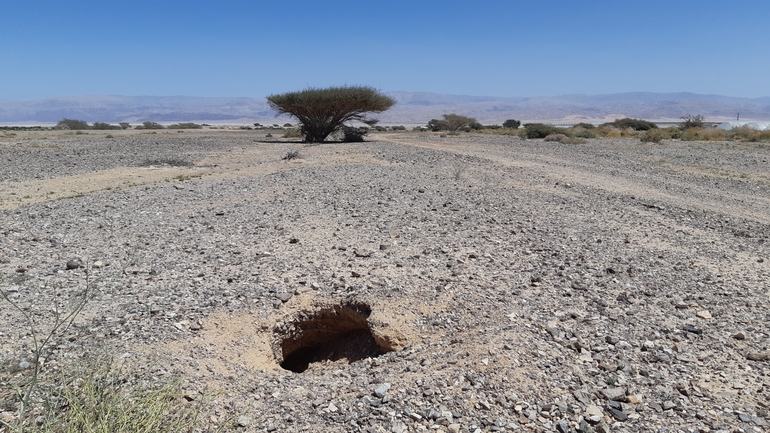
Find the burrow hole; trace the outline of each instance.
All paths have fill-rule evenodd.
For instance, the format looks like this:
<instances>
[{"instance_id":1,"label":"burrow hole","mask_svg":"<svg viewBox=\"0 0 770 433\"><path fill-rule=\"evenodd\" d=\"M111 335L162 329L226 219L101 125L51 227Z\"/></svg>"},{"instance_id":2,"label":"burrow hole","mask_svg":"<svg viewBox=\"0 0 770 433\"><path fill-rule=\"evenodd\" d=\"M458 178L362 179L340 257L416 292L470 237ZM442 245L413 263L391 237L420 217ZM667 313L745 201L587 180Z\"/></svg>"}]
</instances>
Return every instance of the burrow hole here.
<instances>
[{"instance_id":1,"label":"burrow hole","mask_svg":"<svg viewBox=\"0 0 770 433\"><path fill-rule=\"evenodd\" d=\"M367 320L371 313L371 307L362 303L349 303L332 306L315 311L303 312L290 322L276 328L276 334L278 345L276 354L282 368L299 373L304 372L310 364L326 360L335 361L346 359L348 363L381 355L393 349L378 345Z\"/></svg>"}]
</instances>

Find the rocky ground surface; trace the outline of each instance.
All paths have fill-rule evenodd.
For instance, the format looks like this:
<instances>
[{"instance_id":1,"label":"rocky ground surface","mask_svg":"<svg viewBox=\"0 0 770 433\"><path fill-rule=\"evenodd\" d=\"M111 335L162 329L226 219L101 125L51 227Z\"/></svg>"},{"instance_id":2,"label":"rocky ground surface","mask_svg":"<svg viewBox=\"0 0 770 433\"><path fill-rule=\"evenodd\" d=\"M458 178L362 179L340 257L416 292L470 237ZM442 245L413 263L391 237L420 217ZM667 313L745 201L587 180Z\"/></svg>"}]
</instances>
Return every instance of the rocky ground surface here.
<instances>
[{"instance_id":1,"label":"rocky ground surface","mask_svg":"<svg viewBox=\"0 0 770 433\"><path fill-rule=\"evenodd\" d=\"M440 432L532 431L757 432L770 430L770 373L768 279L770 275L770 148L767 144L675 142L653 145L632 139L594 140L579 146L513 137L465 134L443 137L429 133L377 134L368 143L303 145L252 131L205 131L149 134L130 131L76 136L42 131L0 136L0 288L35 321L41 334L88 288L89 301L68 332L56 336L44 367L53 372L109 354L126 372L126 386L181 377L187 401L205 401L202 432L233 422L237 431ZM30 369L32 334L21 313L0 299L0 379L12 380ZM16 406L11 395L0 390L0 416L12 420ZM301 374L280 367L289 354L300 359L283 365L310 363Z\"/></svg>"}]
</instances>

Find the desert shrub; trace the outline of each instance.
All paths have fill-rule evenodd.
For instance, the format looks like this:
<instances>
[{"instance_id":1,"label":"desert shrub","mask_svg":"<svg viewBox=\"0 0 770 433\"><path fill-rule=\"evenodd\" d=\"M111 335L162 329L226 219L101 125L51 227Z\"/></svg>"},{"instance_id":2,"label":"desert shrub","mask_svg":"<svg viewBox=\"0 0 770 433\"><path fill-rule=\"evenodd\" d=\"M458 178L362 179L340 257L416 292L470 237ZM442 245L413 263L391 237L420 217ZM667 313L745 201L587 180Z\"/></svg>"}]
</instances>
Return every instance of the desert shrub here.
<instances>
[{"instance_id":1,"label":"desert shrub","mask_svg":"<svg viewBox=\"0 0 770 433\"><path fill-rule=\"evenodd\" d=\"M355 127L343 126L340 132L341 134L341 141L346 142L364 142L364 137L368 132L368 128L362 127Z\"/></svg>"},{"instance_id":2,"label":"desert shrub","mask_svg":"<svg viewBox=\"0 0 770 433\"><path fill-rule=\"evenodd\" d=\"M301 158L301 155L299 151L293 150L294 151L290 151L281 159L289 161L294 159Z\"/></svg>"},{"instance_id":3,"label":"desert shrub","mask_svg":"<svg viewBox=\"0 0 770 433\"><path fill-rule=\"evenodd\" d=\"M289 128L291 129L286 129L283 134L283 138L302 138L303 134L300 128Z\"/></svg>"},{"instance_id":4,"label":"desert shrub","mask_svg":"<svg viewBox=\"0 0 770 433\"><path fill-rule=\"evenodd\" d=\"M128 378L107 363L102 366L79 368L72 372L66 372L57 389L52 390L52 402L63 409L59 412L51 415L37 431L52 433L79 432L190 432L198 425L201 404L192 405L185 400L179 383L167 381L156 387L125 386Z\"/></svg>"},{"instance_id":5,"label":"desert shrub","mask_svg":"<svg viewBox=\"0 0 770 433\"><path fill-rule=\"evenodd\" d=\"M120 122L119 125L121 129L125 130L129 128L130 126L131 125L127 122Z\"/></svg>"},{"instance_id":6,"label":"desert shrub","mask_svg":"<svg viewBox=\"0 0 770 433\"><path fill-rule=\"evenodd\" d=\"M271 138L274 136L270 133L269 133L264 136L267 138Z\"/></svg>"},{"instance_id":7,"label":"desert shrub","mask_svg":"<svg viewBox=\"0 0 770 433\"><path fill-rule=\"evenodd\" d=\"M596 132L600 137L607 138L621 138L621 130L618 128L604 124L596 128Z\"/></svg>"},{"instance_id":8,"label":"desert shrub","mask_svg":"<svg viewBox=\"0 0 770 433\"><path fill-rule=\"evenodd\" d=\"M468 117L451 113L442 115L443 119L432 119L428 122L427 127L434 132L446 130L447 131L456 131L466 127L466 131L472 129L478 129L482 128L475 118Z\"/></svg>"},{"instance_id":9,"label":"desert shrub","mask_svg":"<svg viewBox=\"0 0 770 433\"><path fill-rule=\"evenodd\" d=\"M615 121L603 124L602 126L613 126L621 130L627 128L632 129L636 131L644 131L657 128L657 125L651 122L639 119L627 118L617 119Z\"/></svg>"},{"instance_id":10,"label":"desert shrub","mask_svg":"<svg viewBox=\"0 0 770 433\"><path fill-rule=\"evenodd\" d=\"M550 125L539 123L529 123L524 125L525 137L529 139L544 138L549 135L556 134L560 134L569 135L569 132L565 128L561 128Z\"/></svg>"},{"instance_id":11,"label":"desert shrub","mask_svg":"<svg viewBox=\"0 0 770 433\"><path fill-rule=\"evenodd\" d=\"M108 123L102 122L94 122L90 129L97 130L112 130L121 129L121 127L116 125L112 125Z\"/></svg>"},{"instance_id":12,"label":"desert shrub","mask_svg":"<svg viewBox=\"0 0 770 433\"><path fill-rule=\"evenodd\" d=\"M375 125L377 126L374 126L374 129L379 132L387 131L387 128L379 125Z\"/></svg>"},{"instance_id":13,"label":"desert shrub","mask_svg":"<svg viewBox=\"0 0 770 433\"><path fill-rule=\"evenodd\" d=\"M56 126L56 129L77 130L84 130L89 129L87 122L82 120L70 119L65 118L59 121Z\"/></svg>"},{"instance_id":14,"label":"desert shrub","mask_svg":"<svg viewBox=\"0 0 770 433\"><path fill-rule=\"evenodd\" d=\"M704 126L704 122L705 118L701 115L697 115L693 116L689 114L679 118L683 120L679 125L679 129L683 130L691 128L701 128Z\"/></svg>"},{"instance_id":15,"label":"desert shrub","mask_svg":"<svg viewBox=\"0 0 770 433\"><path fill-rule=\"evenodd\" d=\"M171 129L201 129L204 127L201 125L189 122L185 123L178 123L170 125L166 128Z\"/></svg>"},{"instance_id":16,"label":"desert shrub","mask_svg":"<svg viewBox=\"0 0 770 433\"><path fill-rule=\"evenodd\" d=\"M553 142L558 142L564 144L586 144L587 140L577 137L570 137L564 134L550 134L544 138L544 141Z\"/></svg>"},{"instance_id":17,"label":"desert shrub","mask_svg":"<svg viewBox=\"0 0 770 433\"><path fill-rule=\"evenodd\" d=\"M544 138L544 141L554 142L558 142L562 143L568 139L568 138L570 138L563 134L550 134Z\"/></svg>"},{"instance_id":18,"label":"desert shrub","mask_svg":"<svg viewBox=\"0 0 770 433\"><path fill-rule=\"evenodd\" d=\"M164 129L166 128L162 125L158 123L149 121L145 121L142 125L137 127L136 129Z\"/></svg>"},{"instance_id":19,"label":"desert shrub","mask_svg":"<svg viewBox=\"0 0 770 433\"><path fill-rule=\"evenodd\" d=\"M574 125L573 124L573 128L592 129L596 128L594 124L582 122Z\"/></svg>"},{"instance_id":20,"label":"desert shrub","mask_svg":"<svg viewBox=\"0 0 770 433\"><path fill-rule=\"evenodd\" d=\"M504 122L503 121L502 127L504 128L517 129L521 126L521 121L513 119L509 119Z\"/></svg>"},{"instance_id":21,"label":"desert shrub","mask_svg":"<svg viewBox=\"0 0 770 433\"><path fill-rule=\"evenodd\" d=\"M661 143L663 139L667 138L667 134L663 130L656 128L657 129L652 129L645 131L639 137L642 142Z\"/></svg>"},{"instance_id":22,"label":"desert shrub","mask_svg":"<svg viewBox=\"0 0 770 433\"><path fill-rule=\"evenodd\" d=\"M406 127L402 125L395 125L397 126L393 126L390 128L394 131L405 131L406 129Z\"/></svg>"},{"instance_id":23,"label":"desert shrub","mask_svg":"<svg viewBox=\"0 0 770 433\"><path fill-rule=\"evenodd\" d=\"M331 134L341 129L346 123L358 121L374 126L376 119L367 118L367 113L377 113L384 112L396 104L395 100L372 87L362 86L345 86L343 87L331 87L322 89L311 88L301 91L267 96L268 105L280 114L288 114L298 119L300 123L300 129L306 142L323 142Z\"/></svg>"},{"instance_id":24,"label":"desert shrub","mask_svg":"<svg viewBox=\"0 0 770 433\"><path fill-rule=\"evenodd\" d=\"M292 124L287 122L288 123L286 123L282 126L285 127L290 128L294 126Z\"/></svg>"},{"instance_id":25,"label":"desert shrub","mask_svg":"<svg viewBox=\"0 0 770 433\"><path fill-rule=\"evenodd\" d=\"M579 128L577 129L573 129L573 136L586 139L595 138L596 138L597 134L594 131L586 129Z\"/></svg>"}]
</instances>

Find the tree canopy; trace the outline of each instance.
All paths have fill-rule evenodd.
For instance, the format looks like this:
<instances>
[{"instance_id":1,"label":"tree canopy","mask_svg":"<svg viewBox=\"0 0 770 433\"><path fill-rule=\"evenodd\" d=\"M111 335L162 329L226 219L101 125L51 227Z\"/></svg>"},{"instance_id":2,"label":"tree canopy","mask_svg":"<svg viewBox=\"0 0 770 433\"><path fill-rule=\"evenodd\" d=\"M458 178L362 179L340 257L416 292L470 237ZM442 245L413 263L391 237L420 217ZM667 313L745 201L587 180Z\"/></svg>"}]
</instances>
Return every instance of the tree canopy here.
<instances>
[{"instance_id":1,"label":"tree canopy","mask_svg":"<svg viewBox=\"0 0 770 433\"><path fill-rule=\"evenodd\" d=\"M367 117L367 113L378 113L386 111L396 103L394 99L371 87L365 86L342 86L344 87L310 88L301 91L270 95L267 99L269 106L280 114L288 114L296 118L300 123L300 128L306 142L323 142L329 135L342 128L346 122L358 121L371 125L376 124L377 120Z\"/></svg>"}]
</instances>

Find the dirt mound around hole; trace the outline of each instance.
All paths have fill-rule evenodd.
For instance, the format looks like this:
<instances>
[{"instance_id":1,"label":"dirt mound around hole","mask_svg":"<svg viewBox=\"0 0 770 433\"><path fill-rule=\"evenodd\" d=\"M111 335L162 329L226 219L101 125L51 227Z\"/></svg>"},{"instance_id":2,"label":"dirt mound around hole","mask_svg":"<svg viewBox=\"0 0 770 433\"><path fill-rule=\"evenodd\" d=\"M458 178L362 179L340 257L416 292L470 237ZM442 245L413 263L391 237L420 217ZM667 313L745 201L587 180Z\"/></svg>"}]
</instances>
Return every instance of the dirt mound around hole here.
<instances>
[{"instance_id":1,"label":"dirt mound around hole","mask_svg":"<svg viewBox=\"0 0 770 433\"><path fill-rule=\"evenodd\" d=\"M379 356L395 349L386 339L375 337L370 326L368 319L371 314L371 308L365 303L346 303L327 307L314 311L302 311L290 321L276 326L275 335L274 353L282 368L299 373L304 372L310 364L327 360L336 361L344 359L351 363L362 359Z\"/></svg>"}]
</instances>

